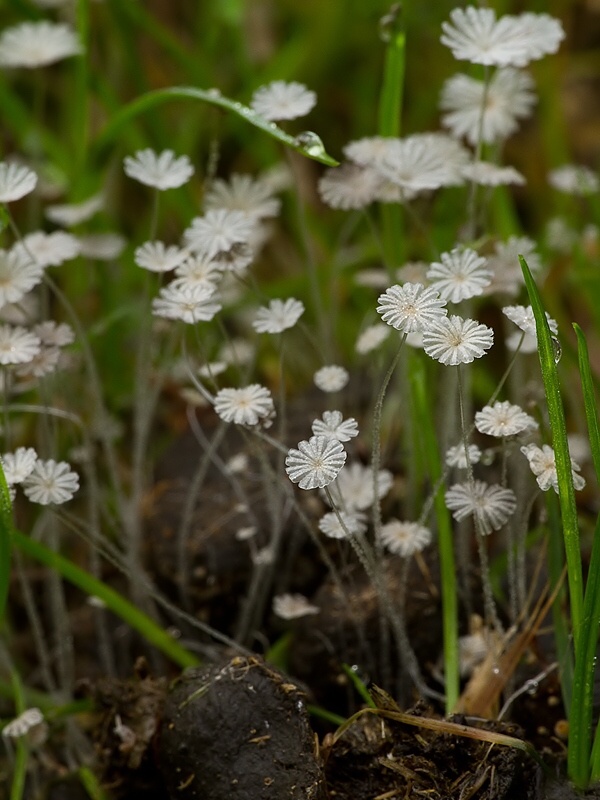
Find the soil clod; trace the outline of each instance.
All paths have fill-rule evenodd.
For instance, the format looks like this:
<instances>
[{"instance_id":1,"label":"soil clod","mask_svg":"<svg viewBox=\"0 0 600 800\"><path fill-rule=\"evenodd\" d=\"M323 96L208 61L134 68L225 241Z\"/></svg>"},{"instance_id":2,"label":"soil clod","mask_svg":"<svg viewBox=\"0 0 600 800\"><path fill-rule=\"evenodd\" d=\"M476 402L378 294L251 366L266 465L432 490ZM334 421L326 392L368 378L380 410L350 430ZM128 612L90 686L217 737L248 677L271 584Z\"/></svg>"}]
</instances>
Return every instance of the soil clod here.
<instances>
[{"instance_id":1,"label":"soil clod","mask_svg":"<svg viewBox=\"0 0 600 800\"><path fill-rule=\"evenodd\" d=\"M229 800L234 797L240 800L285 800L325 800L324 778L315 753L315 738L310 726L306 705L306 694L285 675L257 658L236 657L225 665L189 670L173 686L164 707L159 740L159 762L171 797L180 800Z\"/></svg>"}]
</instances>

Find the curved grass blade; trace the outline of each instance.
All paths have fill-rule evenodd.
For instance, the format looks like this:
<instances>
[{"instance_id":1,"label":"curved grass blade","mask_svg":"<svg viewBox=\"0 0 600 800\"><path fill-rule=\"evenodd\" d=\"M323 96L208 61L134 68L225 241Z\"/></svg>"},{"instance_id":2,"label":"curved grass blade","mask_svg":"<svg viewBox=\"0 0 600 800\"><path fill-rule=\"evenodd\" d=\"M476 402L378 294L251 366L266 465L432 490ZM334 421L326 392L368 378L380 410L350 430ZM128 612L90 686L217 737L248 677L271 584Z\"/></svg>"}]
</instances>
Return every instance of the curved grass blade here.
<instances>
[{"instance_id":1,"label":"curved grass blade","mask_svg":"<svg viewBox=\"0 0 600 800\"><path fill-rule=\"evenodd\" d=\"M583 584L577 513L565 420L552 337L541 298L525 259L519 254L520 262L536 322L538 349L551 427L558 484L562 524L567 566L573 637L575 646L575 668L569 724L568 765L569 776L578 787L586 787L589 777L589 742L591 737L589 727L586 723L585 670L581 660L588 647L584 638L588 629L584 624Z\"/></svg>"},{"instance_id":2,"label":"curved grass blade","mask_svg":"<svg viewBox=\"0 0 600 800\"><path fill-rule=\"evenodd\" d=\"M368 706L375 709L377 707L370 694L368 689L352 667L345 663L342 663L342 669L354 687L357 692Z\"/></svg>"},{"instance_id":3,"label":"curved grass blade","mask_svg":"<svg viewBox=\"0 0 600 800\"><path fill-rule=\"evenodd\" d=\"M336 166L340 163L327 154L321 139L314 133L306 131L294 137L286 133L273 122L268 121L249 107L241 103L222 96L218 89L203 90L195 87L181 86L150 91L123 107L107 124L97 137L92 149L93 156L99 157L103 152L115 139L128 122L152 108L172 100L198 100L221 108L235 114L283 144L306 156L329 166Z\"/></svg>"},{"instance_id":4,"label":"curved grass blade","mask_svg":"<svg viewBox=\"0 0 600 800\"><path fill-rule=\"evenodd\" d=\"M307 704L307 711L313 716L331 723L339 727L345 723L346 719L337 714L334 713L315 705Z\"/></svg>"},{"instance_id":5,"label":"curved grass blade","mask_svg":"<svg viewBox=\"0 0 600 800\"><path fill-rule=\"evenodd\" d=\"M536 328L539 356L550 421L558 481L559 497L565 546L573 634L576 648L577 649L583 614L583 584L577 513L566 427L553 341L540 295L525 259L518 255L536 322Z\"/></svg>"},{"instance_id":6,"label":"curved grass blade","mask_svg":"<svg viewBox=\"0 0 600 800\"><path fill-rule=\"evenodd\" d=\"M136 630L174 662L183 668L199 665L200 661L196 656L184 648L150 618L120 594L73 563L44 545L29 538L17 530L13 530L13 543L26 554L50 568L58 571L63 577L86 593L100 598L108 608Z\"/></svg>"}]
</instances>

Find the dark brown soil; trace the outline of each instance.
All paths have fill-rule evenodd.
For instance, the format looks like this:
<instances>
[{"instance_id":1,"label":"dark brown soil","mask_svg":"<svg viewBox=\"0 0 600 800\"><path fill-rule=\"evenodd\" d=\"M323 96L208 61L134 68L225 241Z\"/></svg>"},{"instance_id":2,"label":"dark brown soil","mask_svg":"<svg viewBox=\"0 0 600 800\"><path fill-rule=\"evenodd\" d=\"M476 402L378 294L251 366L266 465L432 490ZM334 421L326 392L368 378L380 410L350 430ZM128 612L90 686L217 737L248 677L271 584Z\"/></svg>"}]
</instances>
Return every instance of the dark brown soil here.
<instances>
[{"instance_id":1,"label":"dark brown soil","mask_svg":"<svg viewBox=\"0 0 600 800\"><path fill-rule=\"evenodd\" d=\"M437 800L477 798L481 800L528 800L535 798L538 779L537 768L517 750L504 747L492 747L488 744L445 734L433 734L429 731L379 719L371 715L365 715L358 720L332 749L327 760L326 770L332 798L339 800L371 800L376 797L425 797ZM486 723L484 728L519 736L514 726ZM413 709L413 713L427 714L426 709Z\"/></svg>"},{"instance_id":2,"label":"dark brown soil","mask_svg":"<svg viewBox=\"0 0 600 800\"><path fill-rule=\"evenodd\" d=\"M94 688L96 702L103 710L94 729L101 762L104 766L103 782L117 799L142 796L156 800L255 800L301 800L369 800L420 796L437 800L542 800L548 790L538 766L521 751L402 723L368 714L359 717L334 743L330 733L320 742L312 730L306 707L307 691L258 658L237 657L223 664L187 671L169 688L162 682L143 676L130 681L102 682ZM481 728L518 737L523 733L516 725L482 721ZM432 718L432 710L420 705L411 711L413 718ZM451 721L465 723L460 716Z\"/></svg>"},{"instance_id":3,"label":"dark brown soil","mask_svg":"<svg viewBox=\"0 0 600 800\"><path fill-rule=\"evenodd\" d=\"M569 800L574 796L568 784L548 781L534 761L518 750L415 727L369 714L358 718L334 744L332 736L337 726L307 712L312 704L347 718L364 704L343 667L349 663L367 685L379 684L408 708L418 700L389 631L383 629L377 596L359 565L348 566L335 541L324 541L347 590L343 595L327 573L312 541L299 529L289 533L266 592L259 625L249 646L253 650L267 649L289 633L278 659L281 671L260 658L228 651L209 637L181 623L182 635L202 656L207 667L186 672L169 687L165 666L150 675L143 660L133 669L120 661L120 678L103 678L95 647L92 611L76 592L70 599L80 675L88 677L82 692L93 700L96 711L81 721L95 746L97 772L111 800L235 799L390 800L421 798L431 800ZM149 572L171 601L228 636L233 636L253 569L249 544L236 538L236 529L254 519L258 526L256 548L267 544L269 519L263 489L250 472L239 479L251 507L234 514L230 481L213 465L208 469L195 507L186 548L189 579L186 596L182 597L178 577L177 540L182 504L203 450L187 434L167 455L146 505ZM534 694L524 694L513 703L511 725L468 719L469 724L530 740L556 775L564 768L564 715L557 676L552 672ZM406 629L426 684L439 692L442 686L432 675L441 651L441 615L436 558L427 553L425 561L411 570L406 591ZM318 616L283 624L270 611L270 597L281 591L301 591L322 609ZM67 774L59 743L56 762L40 769L48 800L80 800L82 783ZM555 659L546 639L543 647L535 640L513 678L514 691ZM392 601L400 604L400 560L388 558L385 568ZM309 519L316 520L325 509L316 493L304 493L300 498ZM225 458L245 447L234 431L222 443ZM19 653L22 662L35 665L35 651L26 632ZM395 486L387 499L385 513L393 516L401 491ZM413 714L440 719L444 709L416 707ZM473 610L481 612L480 592L475 584ZM21 598L15 589L12 606L22 615ZM464 608L461 613L461 633L467 633L468 619Z\"/></svg>"}]
</instances>

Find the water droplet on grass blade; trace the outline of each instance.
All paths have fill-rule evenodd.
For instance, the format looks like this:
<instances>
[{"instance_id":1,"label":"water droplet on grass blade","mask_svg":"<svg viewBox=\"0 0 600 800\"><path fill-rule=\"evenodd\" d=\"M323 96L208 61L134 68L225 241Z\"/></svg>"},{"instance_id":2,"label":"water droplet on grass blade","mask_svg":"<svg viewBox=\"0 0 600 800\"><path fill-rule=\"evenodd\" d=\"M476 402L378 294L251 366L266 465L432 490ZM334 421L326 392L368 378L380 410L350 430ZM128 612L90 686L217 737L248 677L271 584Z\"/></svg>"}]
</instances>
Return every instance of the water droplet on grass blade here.
<instances>
[{"instance_id":1,"label":"water droplet on grass blade","mask_svg":"<svg viewBox=\"0 0 600 800\"><path fill-rule=\"evenodd\" d=\"M401 24L402 3L398 2L393 4L387 13L380 18L378 27L380 40L386 43L390 42L392 38L397 32Z\"/></svg>"},{"instance_id":2,"label":"water droplet on grass blade","mask_svg":"<svg viewBox=\"0 0 600 800\"><path fill-rule=\"evenodd\" d=\"M326 151L323 143L320 137L316 133L309 131L304 131L296 136L294 140L295 146L299 147L308 155L312 157L322 157L326 156Z\"/></svg>"},{"instance_id":3,"label":"water droplet on grass blade","mask_svg":"<svg viewBox=\"0 0 600 800\"><path fill-rule=\"evenodd\" d=\"M561 359L562 355L562 349L561 345L559 341L556 337L551 337L554 354L554 361L557 365Z\"/></svg>"}]
</instances>

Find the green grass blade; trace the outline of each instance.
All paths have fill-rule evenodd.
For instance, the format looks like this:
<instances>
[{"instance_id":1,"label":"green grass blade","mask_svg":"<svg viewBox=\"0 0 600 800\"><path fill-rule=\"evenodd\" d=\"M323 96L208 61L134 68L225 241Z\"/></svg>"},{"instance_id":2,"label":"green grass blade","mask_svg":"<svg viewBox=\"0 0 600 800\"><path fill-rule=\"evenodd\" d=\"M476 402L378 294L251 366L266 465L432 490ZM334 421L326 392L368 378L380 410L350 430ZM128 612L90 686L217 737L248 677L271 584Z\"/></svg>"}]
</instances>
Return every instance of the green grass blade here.
<instances>
[{"instance_id":1,"label":"green grass blade","mask_svg":"<svg viewBox=\"0 0 600 800\"><path fill-rule=\"evenodd\" d=\"M507 239L513 235L518 236L522 234L522 229L516 209L515 199L508 186L496 186L492 195L491 202L490 213L493 224L493 230L503 239Z\"/></svg>"},{"instance_id":2,"label":"green grass blade","mask_svg":"<svg viewBox=\"0 0 600 800\"><path fill-rule=\"evenodd\" d=\"M90 101L89 83L90 67L89 63L90 53L90 25L89 0L77 0L77 9L76 13L78 37L83 47L83 51L74 62L74 74L72 102L68 105L70 118L71 158L69 162L71 166L71 182L76 185L84 170L88 140L89 105Z\"/></svg>"},{"instance_id":3,"label":"green grass blade","mask_svg":"<svg viewBox=\"0 0 600 800\"><path fill-rule=\"evenodd\" d=\"M26 707L37 706L45 714L56 704L49 695L41 691L25 687L24 692ZM13 684L0 678L0 698L7 699L15 701L14 687Z\"/></svg>"},{"instance_id":4,"label":"green grass blade","mask_svg":"<svg viewBox=\"0 0 600 800\"><path fill-rule=\"evenodd\" d=\"M8 487L1 462L0 463L0 630L2 630L9 590L13 524L12 507Z\"/></svg>"},{"instance_id":5,"label":"green grass blade","mask_svg":"<svg viewBox=\"0 0 600 800\"><path fill-rule=\"evenodd\" d=\"M174 662L181 667L197 666L200 662L196 656L184 648L145 614L120 594L73 563L40 543L34 541L18 531L13 530L13 541L16 546L30 557L59 572L63 577L86 593L100 598L108 608L136 630Z\"/></svg>"},{"instance_id":6,"label":"green grass blade","mask_svg":"<svg viewBox=\"0 0 600 800\"><path fill-rule=\"evenodd\" d=\"M554 346L540 295L525 259L519 255L520 262L536 322L538 350L550 421L558 481L559 497L565 545L573 633L576 651L579 637L583 614L583 584L577 513L565 419L560 389Z\"/></svg>"},{"instance_id":7,"label":"green grass blade","mask_svg":"<svg viewBox=\"0 0 600 800\"><path fill-rule=\"evenodd\" d=\"M16 140L23 143L34 128L33 118L28 107L11 88L7 80L0 74L0 114L3 126L14 134ZM65 169L69 163L68 150L53 133L45 127L37 131L41 139L43 152L53 163Z\"/></svg>"},{"instance_id":8,"label":"green grass blade","mask_svg":"<svg viewBox=\"0 0 600 800\"><path fill-rule=\"evenodd\" d=\"M595 527L591 558L586 584L581 631L576 651L572 713L569 718L570 730L569 736L568 763L569 774L580 788L585 788L589 779L591 739L592 735L593 692L597 642L600 623L600 514ZM600 485L600 436L592 376L586 339L580 327L574 323L578 344L578 356L589 439L597 480ZM595 757L600 745L595 741L593 753ZM597 730L596 741L600 735Z\"/></svg>"},{"instance_id":9,"label":"green grass blade","mask_svg":"<svg viewBox=\"0 0 600 800\"><path fill-rule=\"evenodd\" d=\"M574 322L573 327L577 336L579 369L582 384L584 404L590 445L597 481L600 486L600 428L597 415L593 378L586 339L579 325Z\"/></svg>"},{"instance_id":10,"label":"green grass blade","mask_svg":"<svg viewBox=\"0 0 600 800\"><path fill-rule=\"evenodd\" d=\"M81 783L91 800L109 800L109 796L103 789L98 779L90 768L86 766L81 766L78 770L78 776Z\"/></svg>"},{"instance_id":11,"label":"green grass blade","mask_svg":"<svg viewBox=\"0 0 600 800\"><path fill-rule=\"evenodd\" d=\"M60 705L56 705L56 699L49 694L23 685L22 689L23 699L23 708L38 707L49 722L78 714L94 711L95 705L91 699L78 700ZM16 703L15 687L13 683L0 679L0 698L11 700Z\"/></svg>"},{"instance_id":12,"label":"green grass blade","mask_svg":"<svg viewBox=\"0 0 600 800\"><path fill-rule=\"evenodd\" d=\"M398 136L400 132L405 69L405 54L406 38L401 9L390 12L389 22L382 32L382 36L386 41L385 64L379 106L379 133L383 136Z\"/></svg>"},{"instance_id":13,"label":"green grass blade","mask_svg":"<svg viewBox=\"0 0 600 800\"><path fill-rule=\"evenodd\" d=\"M377 707L367 688L363 682L349 664L343 663L342 668L344 672L354 687L357 692L362 698L367 706L373 708Z\"/></svg>"},{"instance_id":14,"label":"green grass blade","mask_svg":"<svg viewBox=\"0 0 600 800\"><path fill-rule=\"evenodd\" d=\"M268 121L247 106L222 96L218 90L207 90L183 86L150 91L123 107L108 123L95 140L92 152L97 158L116 139L127 123L147 111L172 100L198 100L221 108L235 114L283 144L306 156L329 166L337 166L339 162L327 154L321 141L314 133L304 140L301 133L296 138L286 133L274 123Z\"/></svg>"},{"instance_id":15,"label":"green grass blade","mask_svg":"<svg viewBox=\"0 0 600 800\"><path fill-rule=\"evenodd\" d=\"M577 513L566 427L552 337L541 298L525 259L519 255L520 261L535 319L539 356L549 414L555 458L563 532L566 556L573 636L575 647L575 668L569 725L568 768L569 776L577 786L584 787L589 779L590 734L586 711L587 705L585 677L585 665L581 662L588 648L589 619L584 623L583 584ZM592 598L591 594L588 600L588 612Z\"/></svg>"},{"instance_id":16,"label":"green grass blade","mask_svg":"<svg viewBox=\"0 0 600 800\"><path fill-rule=\"evenodd\" d=\"M385 62L379 104L378 134L382 136L399 137L401 130L401 120L405 71L406 37L401 8L391 10L385 19L387 24L382 30L382 38L386 39ZM403 262L403 216L400 204L385 204L381 205L381 216L383 228L383 241L387 264L395 268Z\"/></svg>"},{"instance_id":17,"label":"green grass blade","mask_svg":"<svg viewBox=\"0 0 600 800\"><path fill-rule=\"evenodd\" d=\"M265 654L264 659L266 661L284 672L289 672L289 653L292 636L292 632L288 631L277 639L269 648Z\"/></svg>"},{"instance_id":18,"label":"green grass blade","mask_svg":"<svg viewBox=\"0 0 600 800\"><path fill-rule=\"evenodd\" d=\"M553 624L562 696L566 714L569 719L573 689L573 678L574 668L567 608L566 589L564 584L559 590L552 605ZM548 564L551 592L555 589L563 575L564 565L564 544L558 503L558 499L553 491L546 493L546 505L548 516L549 531L548 546Z\"/></svg>"},{"instance_id":19,"label":"green grass blade","mask_svg":"<svg viewBox=\"0 0 600 800\"><path fill-rule=\"evenodd\" d=\"M600 623L600 514L596 523L584 604L584 611L580 634L575 653L575 666L571 712L569 717L568 774L578 788L584 789L587 785L590 775L590 753L591 749L594 678L596 666L596 653Z\"/></svg>"},{"instance_id":20,"label":"green grass blade","mask_svg":"<svg viewBox=\"0 0 600 800\"><path fill-rule=\"evenodd\" d=\"M46 696L46 703L47 709L45 712L43 707L37 703L36 704L44 713L44 715L49 722L56 720L64 719L75 715L93 712L97 708L91 698L87 698L82 700L77 700L57 706L56 701L49 696ZM29 690L25 688L25 695L28 695Z\"/></svg>"},{"instance_id":21,"label":"green grass blade","mask_svg":"<svg viewBox=\"0 0 600 800\"><path fill-rule=\"evenodd\" d=\"M600 721L597 726L590 761L590 783L594 784L600 782Z\"/></svg>"},{"instance_id":22,"label":"green grass blade","mask_svg":"<svg viewBox=\"0 0 600 800\"><path fill-rule=\"evenodd\" d=\"M29 752L27 746L23 740L23 737L19 737L15 743L15 758L13 776L10 793L10 800L22 800L24 796L25 785Z\"/></svg>"},{"instance_id":23,"label":"green grass blade","mask_svg":"<svg viewBox=\"0 0 600 800\"><path fill-rule=\"evenodd\" d=\"M317 718L322 719L335 725L338 727L342 725L346 722L346 718L342 717L341 716L315 705L307 704L307 711L313 716Z\"/></svg>"},{"instance_id":24,"label":"green grass blade","mask_svg":"<svg viewBox=\"0 0 600 800\"><path fill-rule=\"evenodd\" d=\"M412 393L423 444L424 454L432 485L440 484L434 500L434 507L437 519L441 580L444 650L444 665L446 685L446 712L451 713L457 703L459 695L458 622L456 573L454 554L454 540L450 515L444 500L444 486L441 482L442 466L428 398L424 366L417 357L412 357L410 365L410 380Z\"/></svg>"}]
</instances>

